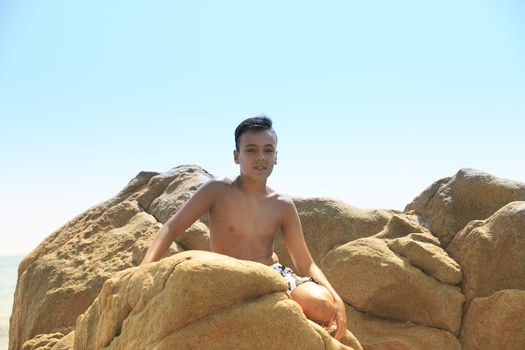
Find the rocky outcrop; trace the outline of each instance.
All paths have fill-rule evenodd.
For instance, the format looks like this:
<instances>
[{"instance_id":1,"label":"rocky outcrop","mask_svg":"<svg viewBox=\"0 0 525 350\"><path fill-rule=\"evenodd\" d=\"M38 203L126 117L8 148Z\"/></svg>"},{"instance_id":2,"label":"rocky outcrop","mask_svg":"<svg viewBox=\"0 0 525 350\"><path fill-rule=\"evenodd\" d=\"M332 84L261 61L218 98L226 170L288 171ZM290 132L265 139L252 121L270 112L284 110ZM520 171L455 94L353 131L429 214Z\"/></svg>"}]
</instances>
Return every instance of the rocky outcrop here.
<instances>
[{"instance_id":1,"label":"rocky outcrop","mask_svg":"<svg viewBox=\"0 0 525 350\"><path fill-rule=\"evenodd\" d=\"M504 350L525 349L525 324L524 320L525 312L525 291L521 290L503 290L495 293L488 297L478 298L474 299L471 304L465 317L464 324L462 331L462 341L464 350L490 350L495 349Z\"/></svg>"},{"instance_id":2,"label":"rocky outcrop","mask_svg":"<svg viewBox=\"0 0 525 350\"><path fill-rule=\"evenodd\" d=\"M10 329L10 350L132 349L253 349L334 349L338 344L323 328L305 318L300 309L288 296L281 279L268 267L207 252L210 241L207 216L203 216L174 243L166 258L157 263L137 268L155 232L211 175L197 166L181 166L163 174L148 172L139 173L119 194L77 216L50 236L21 262ZM356 349L484 349L482 343L500 349L523 349L521 324L525 275L525 201L525 185L472 170L461 170L453 177L437 181L412 202L404 213L379 209L363 210L332 199L294 199L311 253L346 303L349 330L342 342ZM279 234L274 247L284 265L292 264ZM503 342L502 335L513 342Z\"/></svg>"},{"instance_id":3,"label":"rocky outcrop","mask_svg":"<svg viewBox=\"0 0 525 350\"><path fill-rule=\"evenodd\" d=\"M300 216L306 243L314 260L318 264L324 255L334 248L340 245L356 239L371 236L381 231L395 213L391 210L375 209L365 210L354 207L336 200L330 199L315 198L307 199L295 198L294 201ZM275 243L275 250L282 264L289 266L293 265L280 234L278 234Z\"/></svg>"},{"instance_id":4,"label":"rocky outcrop","mask_svg":"<svg viewBox=\"0 0 525 350\"><path fill-rule=\"evenodd\" d=\"M463 290L468 301L478 297L487 297L500 290L508 289L525 290L525 202L511 202L485 220L471 222L461 231L457 235L448 248L449 254L462 266L465 277L463 281Z\"/></svg>"},{"instance_id":5,"label":"rocky outcrop","mask_svg":"<svg viewBox=\"0 0 525 350\"><path fill-rule=\"evenodd\" d=\"M336 349L337 342L321 328L312 327L297 304L290 299L286 292L287 286L283 279L269 267L258 263L242 261L208 252L190 251L175 255L156 264L127 270L106 282L99 296L77 323L74 349L98 349L223 349Z\"/></svg>"},{"instance_id":6,"label":"rocky outcrop","mask_svg":"<svg viewBox=\"0 0 525 350\"><path fill-rule=\"evenodd\" d=\"M359 310L376 316L404 322L409 321L423 326L436 328L448 331L452 333L459 333L464 299L460 289L438 281L410 264L407 260L397 255L389 249L387 243L377 238L364 238L350 242L335 249L325 256L321 263L321 268L345 302Z\"/></svg>"},{"instance_id":7,"label":"rocky outcrop","mask_svg":"<svg viewBox=\"0 0 525 350\"><path fill-rule=\"evenodd\" d=\"M21 262L10 324L10 349L20 349L24 342L40 334L62 333L66 334L73 330L77 318L88 308L98 295L104 282L116 273L139 264L144 255L152 235L159 229L162 223L156 216L166 219L168 210L176 210L181 204L196 188L212 176L198 167L182 166L164 174L145 172L139 174L118 194L113 198L89 209L67 223L46 239ZM175 243L167 255L171 255L184 249ZM193 226L194 231L208 230L198 223ZM179 189L171 183L184 183ZM173 204L168 205L168 197Z\"/></svg>"},{"instance_id":8,"label":"rocky outcrop","mask_svg":"<svg viewBox=\"0 0 525 350\"><path fill-rule=\"evenodd\" d=\"M505 205L513 201L525 201L525 184L500 178L472 169L461 169L455 176L438 180L407 205L405 212L413 211L427 223L431 230L440 240L443 245L448 245L459 231L472 220L484 220Z\"/></svg>"},{"instance_id":9,"label":"rocky outcrop","mask_svg":"<svg viewBox=\"0 0 525 350\"><path fill-rule=\"evenodd\" d=\"M410 234L409 236L393 239L387 243L389 248L395 253L407 259L410 264L438 280L446 284L454 285L459 284L462 280L462 275L459 264L450 257L440 246L430 242L420 241L420 236Z\"/></svg>"},{"instance_id":10,"label":"rocky outcrop","mask_svg":"<svg viewBox=\"0 0 525 350\"><path fill-rule=\"evenodd\" d=\"M371 350L397 349L410 350L460 350L461 348L459 340L449 332L435 328L421 326L408 322L400 322L385 318L375 317L368 313L361 312L347 304L346 310L348 322L353 333L359 340L364 349Z\"/></svg>"}]
</instances>

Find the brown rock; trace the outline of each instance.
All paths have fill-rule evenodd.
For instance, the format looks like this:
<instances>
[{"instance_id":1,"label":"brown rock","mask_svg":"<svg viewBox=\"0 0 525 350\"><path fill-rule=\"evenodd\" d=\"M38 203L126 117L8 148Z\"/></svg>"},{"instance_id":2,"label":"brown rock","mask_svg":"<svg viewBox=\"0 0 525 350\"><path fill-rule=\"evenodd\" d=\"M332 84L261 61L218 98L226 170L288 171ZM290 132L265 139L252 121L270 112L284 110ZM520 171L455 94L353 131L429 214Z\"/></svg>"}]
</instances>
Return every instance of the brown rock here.
<instances>
[{"instance_id":1,"label":"brown rock","mask_svg":"<svg viewBox=\"0 0 525 350\"><path fill-rule=\"evenodd\" d=\"M88 350L93 349L187 349L335 349L337 342L311 325L298 305L289 298L284 280L269 267L255 262L238 260L210 252L188 251L149 265L124 271L106 282L99 296L85 314L79 318L75 332L74 349Z\"/></svg>"},{"instance_id":2,"label":"brown rock","mask_svg":"<svg viewBox=\"0 0 525 350\"><path fill-rule=\"evenodd\" d=\"M388 246L392 251L408 259L410 264L420 269L427 274L439 280L444 283L453 285L461 283L462 278L461 270L459 266L441 247L431 243L420 242L408 236L388 241Z\"/></svg>"},{"instance_id":3,"label":"brown rock","mask_svg":"<svg viewBox=\"0 0 525 350\"><path fill-rule=\"evenodd\" d=\"M211 175L197 166L180 166L164 174L142 172L114 197L77 216L50 236L21 262L10 330L10 350L70 350L99 348L107 345L109 349L173 348L174 344L195 349L233 348L306 349L332 349L339 345L323 328L306 320L300 309L283 290L283 282L271 269L259 264L241 261L204 252L180 252L187 249L209 250L208 217L204 216L174 243L168 255L175 255L155 264L138 268L155 232ZM329 199L294 199L301 219L307 243L315 260L347 303L349 327L353 327L367 349L458 349L457 341L451 333L458 334L464 297L454 285L461 277L452 257L461 265L464 274L462 285L468 298L487 296L502 289L524 289L524 227L523 202L510 204L490 216L511 198L522 196L524 185L463 169L455 177L439 181L415 200L403 214L385 210L363 210ZM465 339L490 337L496 326L472 328L475 322L468 320L470 329L464 328ZM280 237L275 246L283 264L292 265ZM449 258L441 248L472 218L485 220L470 222L448 247ZM362 348L349 331L342 342L357 350ZM501 298L520 310L521 302L513 296ZM523 330L509 320L510 338ZM487 315L496 324L500 315ZM472 307L476 306L482 299L474 299Z\"/></svg>"},{"instance_id":4,"label":"brown rock","mask_svg":"<svg viewBox=\"0 0 525 350\"><path fill-rule=\"evenodd\" d=\"M72 331L59 340L51 349L52 350L73 350L75 332L73 331Z\"/></svg>"},{"instance_id":5,"label":"brown rock","mask_svg":"<svg viewBox=\"0 0 525 350\"><path fill-rule=\"evenodd\" d=\"M378 209L372 209L366 210L357 208L336 200L331 199L317 198L305 199L295 198L294 202L296 206L300 217L305 239L314 260L318 263L327 252L338 246L359 238L372 236L382 230L394 213L393 211ZM293 266L293 265L280 234L278 234L275 241L275 251L279 257L281 263L287 266Z\"/></svg>"},{"instance_id":6,"label":"brown rock","mask_svg":"<svg viewBox=\"0 0 525 350\"><path fill-rule=\"evenodd\" d=\"M387 224L380 232L375 235L376 238L390 239L404 237L410 234L415 235L418 239L439 245L439 240L434 236L431 233L428 229L424 227L417 216L409 213L403 214L394 214L389 220Z\"/></svg>"},{"instance_id":7,"label":"brown rock","mask_svg":"<svg viewBox=\"0 0 525 350\"><path fill-rule=\"evenodd\" d=\"M55 344L56 344L65 336L61 333L54 333L50 334L40 334L33 338L25 342L22 346L21 350L49 350L53 348Z\"/></svg>"},{"instance_id":8,"label":"brown rock","mask_svg":"<svg viewBox=\"0 0 525 350\"><path fill-rule=\"evenodd\" d=\"M97 296L105 280L117 272L139 264L143 257L153 234L160 228L161 223L143 207L163 194L167 186L176 200L184 195L177 195L171 183L176 182L189 191L194 190L194 186L208 178L208 173L197 167L183 166L164 174L141 172L118 194L113 198L89 209L66 224L46 239L21 262L10 326L10 350L19 350L25 342L40 334L50 334L56 332L67 334L74 328L76 318L85 311ZM168 209L159 201L155 205L156 215L163 216ZM168 253L169 256L183 249L175 243ZM206 231L198 223L192 229ZM183 180L190 181L187 185Z\"/></svg>"},{"instance_id":9,"label":"brown rock","mask_svg":"<svg viewBox=\"0 0 525 350\"><path fill-rule=\"evenodd\" d=\"M372 316L358 311L347 304L346 308L347 320L348 326L361 344L365 350L454 350L460 350L460 345L459 340L450 333L439 329L420 326L407 322L397 322Z\"/></svg>"},{"instance_id":10,"label":"brown rock","mask_svg":"<svg viewBox=\"0 0 525 350\"><path fill-rule=\"evenodd\" d=\"M525 290L525 202L513 202L503 207L486 220L472 222L460 232L448 247L449 254L462 266L463 278L462 288L468 301L474 298L489 296L498 290L511 289Z\"/></svg>"},{"instance_id":11,"label":"brown rock","mask_svg":"<svg viewBox=\"0 0 525 350\"><path fill-rule=\"evenodd\" d=\"M489 297L477 298L472 301L468 310L465 316L461 339L464 350L520 350L525 349L525 291L509 290L504 290L495 293Z\"/></svg>"},{"instance_id":12,"label":"brown rock","mask_svg":"<svg viewBox=\"0 0 525 350\"><path fill-rule=\"evenodd\" d=\"M463 302L464 298L458 287L451 286L428 276L420 270L410 265L408 261L398 256L392 252L384 241L376 238L363 238L346 244L331 251L321 262L321 268L345 302L359 310L381 317L402 321L410 321L425 326L439 328L457 334L460 328Z\"/></svg>"},{"instance_id":13,"label":"brown rock","mask_svg":"<svg viewBox=\"0 0 525 350\"><path fill-rule=\"evenodd\" d=\"M424 220L429 225L431 230L440 240L443 245L447 246L458 232L468 223L473 220L482 220L487 218L503 206L513 201L525 201L525 184L495 177L473 169L461 169L454 177L442 179L434 183L417 197L405 208L405 212L412 210Z\"/></svg>"},{"instance_id":14,"label":"brown rock","mask_svg":"<svg viewBox=\"0 0 525 350\"><path fill-rule=\"evenodd\" d=\"M149 201L145 201L143 196L140 197L140 202L145 204L145 209L161 223L165 223L175 212L179 210L182 206L200 186L212 178L212 175L207 172L203 169L197 166L181 166L173 169L169 172L161 175L157 175L158 179L152 178L153 181L157 181L162 184L157 186L160 188L153 194L157 195L152 199L151 204L148 205ZM154 196L149 196L150 199Z\"/></svg>"}]
</instances>

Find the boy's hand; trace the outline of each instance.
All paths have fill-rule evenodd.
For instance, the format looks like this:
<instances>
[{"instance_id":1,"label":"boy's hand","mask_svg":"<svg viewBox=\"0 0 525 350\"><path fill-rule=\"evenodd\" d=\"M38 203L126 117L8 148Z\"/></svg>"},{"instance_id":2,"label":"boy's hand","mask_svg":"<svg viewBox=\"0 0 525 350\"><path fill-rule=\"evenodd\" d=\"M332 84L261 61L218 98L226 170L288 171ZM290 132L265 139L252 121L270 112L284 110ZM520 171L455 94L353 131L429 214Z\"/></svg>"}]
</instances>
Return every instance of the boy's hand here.
<instances>
[{"instance_id":1,"label":"boy's hand","mask_svg":"<svg viewBox=\"0 0 525 350\"><path fill-rule=\"evenodd\" d=\"M340 339L344 336L347 328L346 327L347 323L346 314L344 303L341 298L336 298L335 303L335 308L336 308L334 316L332 320L333 323L335 321L337 328L334 337L339 340Z\"/></svg>"}]
</instances>

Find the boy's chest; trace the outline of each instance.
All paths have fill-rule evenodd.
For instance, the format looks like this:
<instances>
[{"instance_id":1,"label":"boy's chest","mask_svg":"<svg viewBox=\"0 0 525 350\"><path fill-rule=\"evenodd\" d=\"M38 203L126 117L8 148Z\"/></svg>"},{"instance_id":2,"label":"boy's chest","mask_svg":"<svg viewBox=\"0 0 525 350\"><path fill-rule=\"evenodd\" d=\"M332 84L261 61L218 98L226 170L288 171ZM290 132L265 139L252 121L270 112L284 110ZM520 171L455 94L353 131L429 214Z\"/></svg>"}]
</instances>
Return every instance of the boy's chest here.
<instances>
[{"instance_id":1,"label":"boy's chest","mask_svg":"<svg viewBox=\"0 0 525 350\"><path fill-rule=\"evenodd\" d=\"M229 201L223 201L214 206L211 217L215 229L219 229L221 232L245 236L250 236L254 235L259 236L274 235L281 223L281 215L276 205L270 201L263 201L256 203L250 203L246 201L238 200L231 200Z\"/></svg>"}]
</instances>

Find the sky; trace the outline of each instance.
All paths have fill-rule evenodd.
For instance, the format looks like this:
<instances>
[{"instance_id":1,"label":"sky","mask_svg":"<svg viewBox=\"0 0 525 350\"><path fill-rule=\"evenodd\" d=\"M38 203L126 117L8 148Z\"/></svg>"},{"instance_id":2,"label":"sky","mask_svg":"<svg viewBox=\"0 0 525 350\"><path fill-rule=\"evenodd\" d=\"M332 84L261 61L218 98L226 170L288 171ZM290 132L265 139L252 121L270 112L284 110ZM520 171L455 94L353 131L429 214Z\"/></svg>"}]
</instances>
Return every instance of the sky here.
<instances>
[{"instance_id":1,"label":"sky","mask_svg":"<svg viewBox=\"0 0 525 350\"><path fill-rule=\"evenodd\" d=\"M268 183L275 189L293 196L335 198L360 208L388 208L400 210L434 181L455 174L460 168L474 168L501 177L525 182L525 2L518 0L437 1L234 1L3 1L0 9L0 255L26 255L57 228L90 207L114 196L141 170L163 172L182 164L198 164L216 176L236 176L239 170L233 162L233 130L243 119L264 113L272 118L278 136L278 163Z\"/></svg>"}]
</instances>

